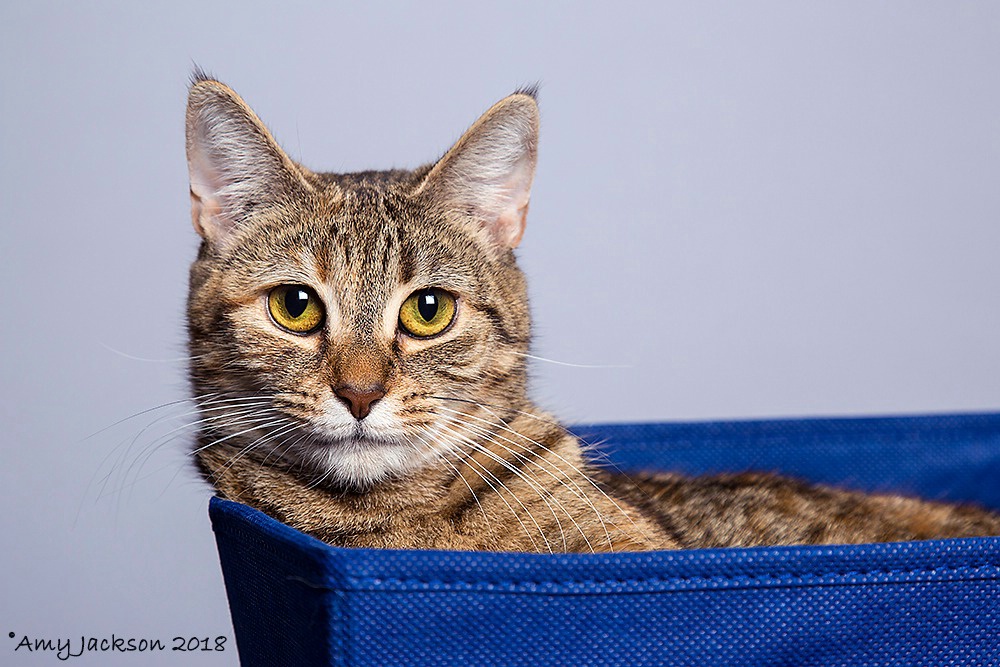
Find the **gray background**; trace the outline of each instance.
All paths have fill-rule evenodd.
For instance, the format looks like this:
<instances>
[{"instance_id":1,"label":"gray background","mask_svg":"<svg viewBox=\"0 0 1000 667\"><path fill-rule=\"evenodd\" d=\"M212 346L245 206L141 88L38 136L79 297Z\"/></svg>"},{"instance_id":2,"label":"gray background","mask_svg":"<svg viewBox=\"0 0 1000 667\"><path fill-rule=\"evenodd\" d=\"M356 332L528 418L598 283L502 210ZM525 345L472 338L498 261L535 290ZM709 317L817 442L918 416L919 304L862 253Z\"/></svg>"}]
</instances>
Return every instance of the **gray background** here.
<instances>
[{"instance_id":1,"label":"gray background","mask_svg":"<svg viewBox=\"0 0 1000 667\"><path fill-rule=\"evenodd\" d=\"M227 7L177 1L154 9L141 3L15 3L4 0L0 16L0 209L2 217L2 464L0 468L0 664L58 664L54 657L14 654L8 631L44 638L117 635L154 637L231 635L226 654L93 656L76 664L231 664L237 659L206 508L209 492L185 464L182 404L115 421L185 397L183 313L187 266L198 245L189 220L182 128L187 78L194 61L217 74L244 95L295 158L323 171L414 165L437 157L489 104L526 82L542 82L543 134L529 225L519 256L531 280L538 355L592 369L537 362L533 390L539 401L568 420L656 420L1000 409L1000 76L1000 4L987 2L635 4L505 3L495 10L432 3L348 5L243 2Z\"/></svg>"}]
</instances>

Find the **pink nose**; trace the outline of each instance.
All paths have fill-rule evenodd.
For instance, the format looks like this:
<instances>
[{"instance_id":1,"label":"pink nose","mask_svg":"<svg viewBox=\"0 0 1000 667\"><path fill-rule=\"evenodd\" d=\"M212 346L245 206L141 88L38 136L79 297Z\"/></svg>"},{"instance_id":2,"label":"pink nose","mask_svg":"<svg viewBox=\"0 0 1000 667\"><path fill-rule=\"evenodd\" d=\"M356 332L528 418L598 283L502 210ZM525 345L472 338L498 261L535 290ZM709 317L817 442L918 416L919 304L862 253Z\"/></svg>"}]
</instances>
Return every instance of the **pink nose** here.
<instances>
[{"instance_id":1,"label":"pink nose","mask_svg":"<svg viewBox=\"0 0 1000 667\"><path fill-rule=\"evenodd\" d=\"M385 396L384 386L378 385L361 390L351 385L343 385L334 389L334 393L347 405L354 417L358 420L363 420L370 413L372 405L380 399Z\"/></svg>"}]
</instances>

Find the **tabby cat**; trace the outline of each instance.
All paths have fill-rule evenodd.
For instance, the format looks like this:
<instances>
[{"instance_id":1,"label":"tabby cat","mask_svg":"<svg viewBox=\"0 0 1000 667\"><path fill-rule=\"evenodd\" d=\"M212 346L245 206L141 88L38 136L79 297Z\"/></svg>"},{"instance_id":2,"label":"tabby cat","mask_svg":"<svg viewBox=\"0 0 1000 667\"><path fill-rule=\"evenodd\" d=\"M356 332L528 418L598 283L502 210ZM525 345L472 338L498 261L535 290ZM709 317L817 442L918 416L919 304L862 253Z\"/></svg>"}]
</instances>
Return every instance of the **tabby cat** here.
<instances>
[{"instance_id":1,"label":"tabby cat","mask_svg":"<svg viewBox=\"0 0 1000 667\"><path fill-rule=\"evenodd\" d=\"M608 551L816 543L847 543L1000 534L1000 516L980 510L885 495L864 495L757 473L697 478L655 474L627 479L588 466L578 440L526 398L525 387L530 328L525 279L513 255L524 231L537 150L539 115L533 89L520 90L491 107L438 162L414 170L316 173L290 159L246 103L230 87L198 73L190 90L186 122L193 224L203 241L191 270L188 312L192 382L203 423L193 454L201 472L223 497L244 502L329 543L340 546L553 552Z\"/></svg>"}]
</instances>

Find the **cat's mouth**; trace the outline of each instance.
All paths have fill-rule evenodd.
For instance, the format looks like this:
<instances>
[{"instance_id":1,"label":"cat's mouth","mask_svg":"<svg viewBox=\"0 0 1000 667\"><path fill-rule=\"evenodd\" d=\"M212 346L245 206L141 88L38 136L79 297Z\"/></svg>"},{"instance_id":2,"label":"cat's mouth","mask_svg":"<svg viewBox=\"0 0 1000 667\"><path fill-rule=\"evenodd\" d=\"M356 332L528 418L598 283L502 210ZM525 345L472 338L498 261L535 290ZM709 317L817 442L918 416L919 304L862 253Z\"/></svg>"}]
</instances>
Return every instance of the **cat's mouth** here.
<instances>
[{"instance_id":1,"label":"cat's mouth","mask_svg":"<svg viewBox=\"0 0 1000 667\"><path fill-rule=\"evenodd\" d=\"M358 422L353 427L347 438L352 445L377 447L389 445L395 446L399 444L400 438L388 434L382 433L365 426L364 422Z\"/></svg>"},{"instance_id":2,"label":"cat's mouth","mask_svg":"<svg viewBox=\"0 0 1000 667\"><path fill-rule=\"evenodd\" d=\"M331 427L327 425L319 425L316 429L318 438L311 439L313 443L321 445L324 449L348 446L352 448L370 448L375 449L388 446L397 447L406 439L400 435L377 428L373 428L361 420L353 424Z\"/></svg>"},{"instance_id":3,"label":"cat's mouth","mask_svg":"<svg viewBox=\"0 0 1000 667\"><path fill-rule=\"evenodd\" d=\"M285 455L291 459L299 461L316 471L318 479L359 488L363 488L386 479L403 475L421 466L425 458L406 436L376 431L363 423L344 425L338 428L317 428L314 437L290 449Z\"/></svg>"}]
</instances>

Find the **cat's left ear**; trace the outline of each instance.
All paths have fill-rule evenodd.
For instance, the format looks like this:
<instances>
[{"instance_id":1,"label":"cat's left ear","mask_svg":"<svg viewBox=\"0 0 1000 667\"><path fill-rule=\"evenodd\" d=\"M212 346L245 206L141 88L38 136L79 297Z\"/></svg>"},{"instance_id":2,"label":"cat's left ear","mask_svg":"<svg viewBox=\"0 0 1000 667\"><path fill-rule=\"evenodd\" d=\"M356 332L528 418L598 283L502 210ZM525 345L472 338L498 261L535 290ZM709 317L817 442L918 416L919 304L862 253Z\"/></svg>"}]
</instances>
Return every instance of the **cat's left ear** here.
<instances>
[{"instance_id":1,"label":"cat's left ear","mask_svg":"<svg viewBox=\"0 0 1000 667\"><path fill-rule=\"evenodd\" d=\"M536 166L539 123L539 113L534 88L509 95L489 109L432 168L417 190L417 194L426 194L451 209L473 217L501 247L512 249L518 245L524 232L532 182Z\"/></svg>"}]
</instances>

